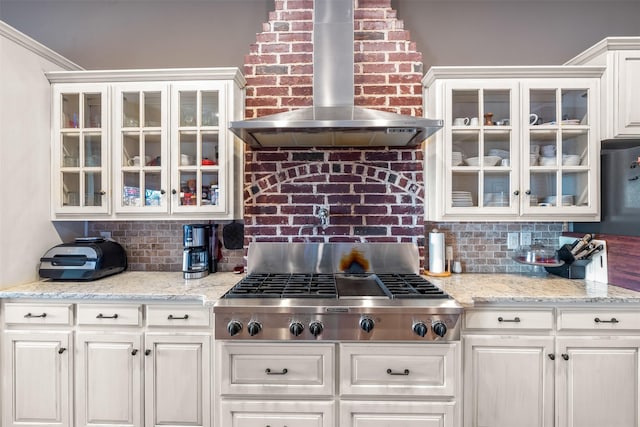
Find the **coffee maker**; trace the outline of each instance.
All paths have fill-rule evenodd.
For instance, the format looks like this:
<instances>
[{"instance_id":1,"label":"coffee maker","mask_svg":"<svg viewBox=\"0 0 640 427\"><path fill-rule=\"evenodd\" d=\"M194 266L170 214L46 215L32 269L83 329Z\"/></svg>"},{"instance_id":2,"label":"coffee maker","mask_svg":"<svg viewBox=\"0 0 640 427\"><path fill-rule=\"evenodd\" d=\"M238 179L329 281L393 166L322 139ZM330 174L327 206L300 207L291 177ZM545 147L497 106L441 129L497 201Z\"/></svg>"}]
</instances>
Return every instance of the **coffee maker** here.
<instances>
[{"instance_id":1,"label":"coffee maker","mask_svg":"<svg viewBox=\"0 0 640 427\"><path fill-rule=\"evenodd\" d=\"M203 278L209 274L211 263L210 237L211 231L211 226L206 224L187 224L183 226L183 277L186 279L192 279Z\"/></svg>"}]
</instances>

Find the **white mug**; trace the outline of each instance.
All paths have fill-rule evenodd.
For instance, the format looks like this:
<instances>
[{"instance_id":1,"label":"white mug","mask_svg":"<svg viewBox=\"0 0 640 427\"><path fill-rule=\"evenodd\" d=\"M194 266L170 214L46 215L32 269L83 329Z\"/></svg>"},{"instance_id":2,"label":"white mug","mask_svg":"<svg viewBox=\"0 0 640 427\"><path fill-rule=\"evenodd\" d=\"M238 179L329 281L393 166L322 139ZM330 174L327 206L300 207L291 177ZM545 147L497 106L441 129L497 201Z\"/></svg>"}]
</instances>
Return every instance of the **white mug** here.
<instances>
[{"instance_id":1,"label":"white mug","mask_svg":"<svg viewBox=\"0 0 640 427\"><path fill-rule=\"evenodd\" d=\"M190 155L186 154L181 154L181 165L186 166L191 165L192 161L192 157Z\"/></svg>"},{"instance_id":2,"label":"white mug","mask_svg":"<svg viewBox=\"0 0 640 427\"><path fill-rule=\"evenodd\" d=\"M453 123L454 126L460 126L469 125L470 121L471 120L467 117L463 117L465 118L454 118Z\"/></svg>"},{"instance_id":3,"label":"white mug","mask_svg":"<svg viewBox=\"0 0 640 427\"><path fill-rule=\"evenodd\" d=\"M479 124L479 119L476 117L470 118L469 125L474 126L478 126Z\"/></svg>"},{"instance_id":4,"label":"white mug","mask_svg":"<svg viewBox=\"0 0 640 427\"><path fill-rule=\"evenodd\" d=\"M534 125L538 123L539 117L537 114L533 113L529 115L529 123L530 125Z\"/></svg>"},{"instance_id":5,"label":"white mug","mask_svg":"<svg viewBox=\"0 0 640 427\"><path fill-rule=\"evenodd\" d=\"M134 156L128 160L128 165L131 166L140 166L140 156Z\"/></svg>"}]
</instances>

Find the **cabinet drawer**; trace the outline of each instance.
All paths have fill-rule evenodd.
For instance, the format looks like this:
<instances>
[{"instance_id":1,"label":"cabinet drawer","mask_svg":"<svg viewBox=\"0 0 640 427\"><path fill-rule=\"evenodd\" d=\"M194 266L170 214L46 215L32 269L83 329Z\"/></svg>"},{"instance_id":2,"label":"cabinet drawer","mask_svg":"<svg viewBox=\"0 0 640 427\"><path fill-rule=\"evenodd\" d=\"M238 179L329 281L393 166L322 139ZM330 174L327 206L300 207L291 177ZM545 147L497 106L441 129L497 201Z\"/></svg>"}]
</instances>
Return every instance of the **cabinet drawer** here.
<instances>
[{"instance_id":1,"label":"cabinet drawer","mask_svg":"<svg viewBox=\"0 0 640 427\"><path fill-rule=\"evenodd\" d=\"M132 326L141 326L141 305L100 304L78 304L77 309L78 325L109 325Z\"/></svg>"},{"instance_id":2,"label":"cabinet drawer","mask_svg":"<svg viewBox=\"0 0 640 427\"><path fill-rule=\"evenodd\" d=\"M450 343L448 344L421 344L405 345L385 344L381 345L361 344L341 344L340 349L341 384L340 384L341 395L373 395L442 396L453 397L456 393L456 387L460 370L460 343Z\"/></svg>"},{"instance_id":3,"label":"cabinet drawer","mask_svg":"<svg viewBox=\"0 0 640 427\"><path fill-rule=\"evenodd\" d=\"M469 310L465 311L465 329L491 329L514 330L532 329L543 330L549 330L553 329L553 309L543 310L510 310Z\"/></svg>"},{"instance_id":4,"label":"cabinet drawer","mask_svg":"<svg viewBox=\"0 0 640 427\"><path fill-rule=\"evenodd\" d=\"M13 303L5 303L4 308L5 324L31 324L54 325L71 325L73 321L72 303L65 304Z\"/></svg>"},{"instance_id":5,"label":"cabinet drawer","mask_svg":"<svg viewBox=\"0 0 640 427\"><path fill-rule=\"evenodd\" d=\"M278 427L282 426L291 427L334 427L334 402L318 401L270 401L226 400L221 403L221 425L239 427L262 427L269 426Z\"/></svg>"},{"instance_id":6,"label":"cabinet drawer","mask_svg":"<svg viewBox=\"0 0 640 427\"><path fill-rule=\"evenodd\" d=\"M210 310L201 306L177 305L164 305L160 306L152 305L146 306L147 322L148 326L194 327L208 327L211 325Z\"/></svg>"},{"instance_id":7,"label":"cabinet drawer","mask_svg":"<svg viewBox=\"0 0 640 427\"><path fill-rule=\"evenodd\" d=\"M305 345L281 343L277 344L242 344L220 343L220 377L222 394L233 395L269 395L325 396L333 394L334 388L334 348L333 344L322 344L310 343Z\"/></svg>"},{"instance_id":8,"label":"cabinet drawer","mask_svg":"<svg viewBox=\"0 0 640 427\"><path fill-rule=\"evenodd\" d=\"M625 330L640 330L640 313L636 311L630 311L608 310L581 310L577 311L571 310L563 310L559 312L558 321L558 329L561 330Z\"/></svg>"}]
</instances>

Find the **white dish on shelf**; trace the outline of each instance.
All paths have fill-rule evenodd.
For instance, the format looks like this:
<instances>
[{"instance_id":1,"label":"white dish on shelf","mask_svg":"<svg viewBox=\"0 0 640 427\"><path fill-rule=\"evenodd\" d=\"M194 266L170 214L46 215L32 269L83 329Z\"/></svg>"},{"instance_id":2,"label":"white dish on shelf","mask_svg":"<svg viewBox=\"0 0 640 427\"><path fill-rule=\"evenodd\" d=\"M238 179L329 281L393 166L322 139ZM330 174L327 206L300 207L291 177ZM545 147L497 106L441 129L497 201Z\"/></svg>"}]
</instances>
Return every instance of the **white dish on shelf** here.
<instances>
[{"instance_id":1,"label":"white dish on shelf","mask_svg":"<svg viewBox=\"0 0 640 427\"><path fill-rule=\"evenodd\" d=\"M494 166L500 163L502 159L503 158L496 156L484 156L483 159L483 165L486 166ZM479 166L480 161L480 157L471 157L473 158L467 158L464 162L469 166Z\"/></svg>"},{"instance_id":2,"label":"white dish on shelf","mask_svg":"<svg viewBox=\"0 0 640 427\"><path fill-rule=\"evenodd\" d=\"M555 166L556 164L556 158L555 156L551 157L543 156L539 158L539 164L542 166Z\"/></svg>"},{"instance_id":3,"label":"white dish on shelf","mask_svg":"<svg viewBox=\"0 0 640 427\"><path fill-rule=\"evenodd\" d=\"M503 159L509 159L510 155L509 151L500 149L491 149L487 152L489 156L495 156L499 157Z\"/></svg>"}]
</instances>

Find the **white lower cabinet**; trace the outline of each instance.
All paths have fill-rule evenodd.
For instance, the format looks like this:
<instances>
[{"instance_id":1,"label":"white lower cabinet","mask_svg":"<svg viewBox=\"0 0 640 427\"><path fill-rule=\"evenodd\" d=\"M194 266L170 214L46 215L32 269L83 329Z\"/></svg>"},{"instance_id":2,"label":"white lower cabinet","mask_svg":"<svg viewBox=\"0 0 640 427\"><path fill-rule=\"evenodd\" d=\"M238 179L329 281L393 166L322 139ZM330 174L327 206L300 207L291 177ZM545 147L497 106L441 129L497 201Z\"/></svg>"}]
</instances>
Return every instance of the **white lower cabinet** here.
<instances>
[{"instance_id":1,"label":"white lower cabinet","mask_svg":"<svg viewBox=\"0 0 640 427\"><path fill-rule=\"evenodd\" d=\"M512 427L638 427L640 420L640 320L636 309L619 309L592 305L587 308L554 307L545 310L526 308L516 309L512 307L472 310L465 311L464 352L464 427ZM549 323L549 314L553 314L557 322Z\"/></svg>"},{"instance_id":2,"label":"white lower cabinet","mask_svg":"<svg viewBox=\"0 0 640 427\"><path fill-rule=\"evenodd\" d=\"M101 427L111 425L122 427L190 426L211 427L211 310L202 307L183 305L102 304L81 303L76 304L4 303L2 378L3 426L20 426Z\"/></svg>"}]
</instances>

